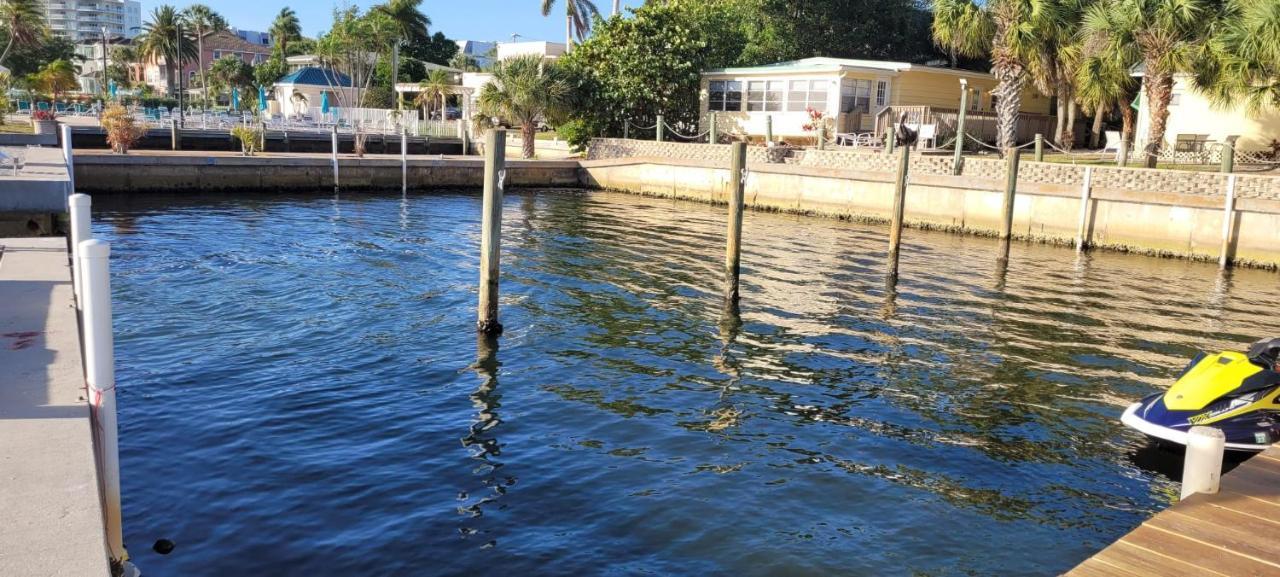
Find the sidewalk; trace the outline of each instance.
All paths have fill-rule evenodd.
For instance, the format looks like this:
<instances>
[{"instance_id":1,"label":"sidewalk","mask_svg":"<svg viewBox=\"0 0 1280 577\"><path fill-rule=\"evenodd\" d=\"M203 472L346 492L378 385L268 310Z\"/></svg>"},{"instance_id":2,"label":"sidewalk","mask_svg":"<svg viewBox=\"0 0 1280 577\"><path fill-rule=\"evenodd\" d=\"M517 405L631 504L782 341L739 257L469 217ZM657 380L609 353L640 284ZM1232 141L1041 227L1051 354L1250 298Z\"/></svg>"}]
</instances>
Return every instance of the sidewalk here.
<instances>
[{"instance_id":1,"label":"sidewalk","mask_svg":"<svg viewBox=\"0 0 1280 577\"><path fill-rule=\"evenodd\" d=\"M0 575L84 577L109 574L88 408L86 404L79 338L64 238L0 239L0 387Z\"/></svg>"}]
</instances>

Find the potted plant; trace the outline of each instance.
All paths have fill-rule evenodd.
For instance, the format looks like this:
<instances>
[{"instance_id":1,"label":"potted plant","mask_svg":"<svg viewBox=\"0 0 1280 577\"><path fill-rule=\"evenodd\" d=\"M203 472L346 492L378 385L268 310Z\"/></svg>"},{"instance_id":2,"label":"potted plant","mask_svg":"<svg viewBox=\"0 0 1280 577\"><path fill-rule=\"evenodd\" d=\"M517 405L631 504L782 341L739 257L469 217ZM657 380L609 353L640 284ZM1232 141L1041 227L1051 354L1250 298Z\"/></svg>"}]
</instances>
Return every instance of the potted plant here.
<instances>
[{"instance_id":1,"label":"potted plant","mask_svg":"<svg viewBox=\"0 0 1280 577\"><path fill-rule=\"evenodd\" d=\"M56 114L51 110L36 110L32 113L31 120L34 134L57 134L57 125Z\"/></svg>"}]
</instances>

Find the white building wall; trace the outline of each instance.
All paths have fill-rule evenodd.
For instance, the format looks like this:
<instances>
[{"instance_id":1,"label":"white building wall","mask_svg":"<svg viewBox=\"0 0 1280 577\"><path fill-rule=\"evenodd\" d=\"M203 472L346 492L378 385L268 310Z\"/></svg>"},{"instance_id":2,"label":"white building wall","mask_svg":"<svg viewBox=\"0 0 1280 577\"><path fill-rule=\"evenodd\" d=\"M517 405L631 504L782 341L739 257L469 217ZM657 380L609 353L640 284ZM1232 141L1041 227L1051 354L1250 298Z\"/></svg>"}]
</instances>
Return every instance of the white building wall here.
<instances>
[{"instance_id":1,"label":"white building wall","mask_svg":"<svg viewBox=\"0 0 1280 577\"><path fill-rule=\"evenodd\" d=\"M100 38L105 30L107 36L132 38L138 35L142 23L141 10L141 3L135 0L42 0L47 22L51 31L73 40L88 40Z\"/></svg>"}]
</instances>

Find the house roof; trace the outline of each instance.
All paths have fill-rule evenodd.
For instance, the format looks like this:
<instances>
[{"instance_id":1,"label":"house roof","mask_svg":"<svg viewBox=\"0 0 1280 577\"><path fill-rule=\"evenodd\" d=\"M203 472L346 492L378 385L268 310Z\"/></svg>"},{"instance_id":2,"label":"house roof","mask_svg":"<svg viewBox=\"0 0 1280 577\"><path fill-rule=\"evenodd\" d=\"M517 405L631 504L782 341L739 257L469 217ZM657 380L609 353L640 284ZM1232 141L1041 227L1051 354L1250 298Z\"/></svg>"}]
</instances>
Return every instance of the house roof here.
<instances>
[{"instance_id":1,"label":"house roof","mask_svg":"<svg viewBox=\"0 0 1280 577\"><path fill-rule=\"evenodd\" d=\"M834 73L859 70L870 71L882 71L895 73L907 71L923 71L969 77L990 77L987 73L965 70L933 67L903 62L835 58L827 57L814 57L797 60L787 61L752 67L739 67L715 69L704 71L704 75L732 74L743 75L761 75L785 73Z\"/></svg>"},{"instance_id":2,"label":"house roof","mask_svg":"<svg viewBox=\"0 0 1280 577\"><path fill-rule=\"evenodd\" d=\"M203 38L203 45L206 50L214 50L269 55L271 47L250 42L227 30L206 33Z\"/></svg>"},{"instance_id":3,"label":"house roof","mask_svg":"<svg viewBox=\"0 0 1280 577\"><path fill-rule=\"evenodd\" d=\"M280 79L276 84L309 85L345 87L352 87L352 82L348 76L341 73L314 67L307 67L298 70Z\"/></svg>"}]
</instances>

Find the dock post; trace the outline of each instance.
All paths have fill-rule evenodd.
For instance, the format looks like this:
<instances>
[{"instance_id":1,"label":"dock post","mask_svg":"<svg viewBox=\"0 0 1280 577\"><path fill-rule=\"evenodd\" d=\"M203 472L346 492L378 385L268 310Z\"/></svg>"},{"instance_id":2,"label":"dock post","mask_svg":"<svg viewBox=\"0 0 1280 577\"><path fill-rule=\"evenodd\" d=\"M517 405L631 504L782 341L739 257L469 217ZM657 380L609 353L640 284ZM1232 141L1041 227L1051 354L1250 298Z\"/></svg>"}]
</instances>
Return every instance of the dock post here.
<instances>
[{"instance_id":1,"label":"dock post","mask_svg":"<svg viewBox=\"0 0 1280 577\"><path fill-rule=\"evenodd\" d=\"M72 126L65 124L60 125L62 142L62 149L68 174L69 190L68 194L74 194L76 191L75 183L74 162L72 135Z\"/></svg>"},{"instance_id":2,"label":"dock post","mask_svg":"<svg viewBox=\"0 0 1280 577\"><path fill-rule=\"evenodd\" d=\"M1087 235L1088 216L1091 205L1092 171L1092 167L1085 167L1081 192L1081 203L1078 222L1078 229L1076 239L1076 248L1077 252L1083 251L1088 242Z\"/></svg>"},{"instance_id":3,"label":"dock post","mask_svg":"<svg viewBox=\"0 0 1280 577\"><path fill-rule=\"evenodd\" d=\"M100 240L86 240L79 245L80 268L85 274L84 285L83 325L84 355L89 405L98 459L107 548L113 564L121 563L128 558L122 542L118 444L110 283L109 276L110 244Z\"/></svg>"},{"instance_id":4,"label":"dock post","mask_svg":"<svg viewBox=\"0 0 1280 577\"><path fill-rule=\"evenodd\" d=\"M1238 137L1230 136L1225 141L1221 149L1221 172L1228 174L1234 172L1235 145Z\"/></svg>"},{"instance_id":5,"label":"dock post","mask_svg":"<svg viewBox=\"0 0 1280 577\"><path fill-rule=\"evenodd\" d=\"M1129 140L1129 135L1122 133L1122 135L1118 157L1117 164L1120 167L1127 167L1130 149L1131 144Z\"/></svg>"},{"instance_id":6,"label":"dock post","mask_svg":"<svg viewBox=\"0 0 1280 577\"><path fill-rule=\"evenodd\" d=\"M73 290L77 309L82 310L84 305L83 278L85 273L79 258L80 243L92 239L90 223L91 215L91 197L85 194L75 193L68 198L71 242L70 244L73 280Z\"/></svg>"},{"instance_id":7,"label":"dock post","mask_svg":"<svg viewBox=\"0 0 1280 577\"><path fill-rule=\"evenodd\" d=\"M1020 160L1020 150L1015 148L1005 150L1008 158L1007 167L1007 177L1002 212L1003 216L999 239L1001 243L999 260L1004 261L1008 260L1015 206L1016 191Z\"/></svg>"},{"instance_id":8,"label":"dock post","mask_svg":"<svg viewBox=\"0 0 1280 577\"><path fill-rule=\"evenodd\" d=\"M630 140L630 124L629 120L624 120L623 129L623 139Z\"/></svg>"},{"instance_id":9,"label":"dock post","mask_svg":"<svg viewBox=\"0 0 1280 577\"><path fill-rule=\"evenodd\" d=\"M894 126L890 126L887 131L886 138L886 153L891 154L895 151L896 143L896 129Z\"/></svg>"},{"instance_id":10,"label":"dock post","mask_svg":"<svg viewBox=\"0 0 1280 577\"><path fill-rule=\"evenodd\" d=\"M1044 162L1044 138L1042 134L1038 133L1035 136L1035 143L1034 147L1035 153L1035 162Z\"/></svg>"},{"instance_id":11,"label":"dock post","mask_svg":"<svg viewBox=\"0 0 1280 577\"><path fill-rule=\"evenodd\" d=\"M171 119L171 149L175 151L180 150L180 135L177 120L175 119Z\"/></svg>"},{"instance_id":12,"label":"dock post","mask_svg":"<svg viewBox=\"0 0 1280 577\"><path fill-rule=\"evenodd\" d=\"M969 92L967 86L968 80L962 77L960 80L961 89L960 106L958 113L956 129L955 148L953 159L952 175L961 175L963 168L963 152L966 139L966 134L965 127L967 115Z\"/></svg>"},{"instance_id":13,"label":"dock post","mask_svg":"<svg viewBox=\"0 0 1280 577\"><path fill-rule=\"evenodd\" d=\"M1237 175L1229 173L1225 195L1226 196L1223 217L1222 243L1220 257L1220 268L1225 269L1229 266L1231 261L1230 254L1232 235L1232 229L1234 222L1236 187L1237 189Z\"/></svg>"},{"instance_id":14,"label":"dock post","mask_svg":"<svg viewBox=\"0 0 1280 577\"><path fill-rule=\"evenodd\" d=\"M898 270L901 238L905 208L905 198L908 181L908 175L911 147L905 145L901 150L897 174L894 198L893 212L891 217L889 243L888 264L888 276L892 279L896 279L898 275Z\"/></svg>"},{"instance_id":15,"label":"dock post","mask_svg":"<svg viewBox=\"0 0 1280 577\"><path fill-rule=\"evenodd\" d=\"M334 187L336 191L339 187L339 163L338 159L339 143L338 129L336 125L332 129L331 134L332 156L332 163L334 179Z\"/></svg>"},{"instance_id":16,"label":"dock post","mask_svg":"<svg viewBox=\"0 0 1280 577\"><path fill-rule=\"evenodd\" d=\"M718 120L717 113L713 111L709 114L710 124L708 131L708 144L714 144L718 143Z\"/></svg>"},{"instance_id":17,"label":"dock post","mask_svg":"<svg viewBox=\"0 0 1280 577\"><path fill-rule=\"evenodd\" d=\"M662 143L664 134L664 116L660 114L656 116L656 136L655 140Z\"/></svg>"},{"instance_id":18,"label":"dock post","mask_svg":"<svg viewBox=\"0 0 1280 577\"><path fill-rule=\"evenodd\" d=\"M739 282L741 255L741 237L745 198L745 184L747 179L746 156L746 142L733 142L731 150L731 162L729 178L730 192L728 200L728 220L725 268L724 303L727 307L735 306L740 300Z\"/></svg>"},{"instance_id":19,"label":"dock post","mask_svg":"<svg viewBox=\"0 0 1280 577\"><path fill-rule=\"evenodd\" d=\"M260 119L258 123L259 125L259 130L260 142L259 151L266 152L267 136L267 130L265 121Z\"/></svg>"},{"instance_id":20,"label":"dock post","mask_svg":"<svg viewBox=\"0 0 1280 577\"><path fill-rule=\"evenodd\" d=\"M766 126L765 127L766 144L774 142L772 115L767 115L765 119Z\"/></svg>"},{"instance_id":21,"label":"dock post","mask_svg":"<svg viewBox=\"0 0 1280 577\"><path fill-rule=\"evenodd\" d=\"M1217 494L1219 488L1225 445L1225 435L1222 430L1212 427L1195 426L1191 428L1188 433L1180 499L1183 500L1197 493Z\"/></svg>"},{"instance_id":22,"label":"dock post","mask_svg":"<svg viewBox=\"0 0 1280 577\"><path fill-rule=\"evenodd\" d=\"M407 138L407 129L402 126L401 128L400 143L400 150L402 166L402 193L407 193L407 153L408 149Z\"/></svg>"},{"instance_id":23,"label":"dock post","mask_svg":"<svg viewBox=\"0 0 1280 577\"><path fill-rule=\"evenodd\" d=\"M500 246L501 242L502 208L506 173L505 164L506 131L502 129L491 129L486 133L482 225L479 297L477 329L481 334L492 335L502 334L503 329L498 317Z\"/></svg>"}]
</instances>

